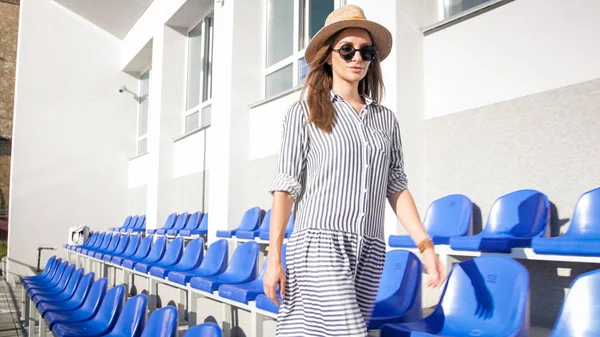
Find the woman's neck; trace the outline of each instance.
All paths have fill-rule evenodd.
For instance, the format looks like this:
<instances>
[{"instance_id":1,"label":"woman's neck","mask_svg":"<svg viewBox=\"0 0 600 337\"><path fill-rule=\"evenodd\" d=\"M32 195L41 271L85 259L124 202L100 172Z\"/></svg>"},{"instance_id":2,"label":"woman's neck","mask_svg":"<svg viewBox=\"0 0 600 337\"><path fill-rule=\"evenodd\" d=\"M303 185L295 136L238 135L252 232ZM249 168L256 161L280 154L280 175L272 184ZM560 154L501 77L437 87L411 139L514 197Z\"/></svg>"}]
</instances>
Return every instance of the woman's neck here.
<instances>
[{"instance_id":1,"label":"woman's neck","mask_svg":"<svg viewBox=\"0 0 600 337\"><path fill-rule=\"evenodd\" d=\"M337 95L341 96L344 100L357 103L362 102L362 98L358 91L358 83L352 83L341 80L333 81L332 89Z\"/></svg>"}]
</instances>

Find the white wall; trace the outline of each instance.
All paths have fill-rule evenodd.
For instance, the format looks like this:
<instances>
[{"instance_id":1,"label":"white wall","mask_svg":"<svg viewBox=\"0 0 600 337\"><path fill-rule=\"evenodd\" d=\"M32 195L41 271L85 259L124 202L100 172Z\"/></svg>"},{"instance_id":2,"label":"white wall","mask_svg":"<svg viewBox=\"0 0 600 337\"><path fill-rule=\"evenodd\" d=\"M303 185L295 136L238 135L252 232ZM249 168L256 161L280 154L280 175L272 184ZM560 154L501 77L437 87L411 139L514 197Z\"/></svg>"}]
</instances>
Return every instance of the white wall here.
<instances>
[{"instance_id":1,"label":"white wall","mask_svg":"<svg viewBox=\"0 0 600 337\"><path fill-rule=\"evenodd\" d=\"M600 77L600 46L598 42L600 2L585 0L518 0L425 37L425 117L428 119L515 98L594 79Z\"/></svg>"},{"instance_id":2,"label":"white wall","mask_svg":"<svg viewBox=\"0 0 600 337\"><path fill-rule=\"evenodd\" d=\"M137 81L120 71L120 42L52 1L22 1L17 64L10 205L9 244L9 273L28 274L37 262L37 246L59 247L67 241L67 228L82 222L92 224L94 229L102 229L121 224L127 213L128 185L128 160L135 150L136 104L131 96L117 93L121 84L135 89ZM51 254L44 252L43 260ZM62 249L54 253L62 254Z\"/></svg>"}]
</instances>

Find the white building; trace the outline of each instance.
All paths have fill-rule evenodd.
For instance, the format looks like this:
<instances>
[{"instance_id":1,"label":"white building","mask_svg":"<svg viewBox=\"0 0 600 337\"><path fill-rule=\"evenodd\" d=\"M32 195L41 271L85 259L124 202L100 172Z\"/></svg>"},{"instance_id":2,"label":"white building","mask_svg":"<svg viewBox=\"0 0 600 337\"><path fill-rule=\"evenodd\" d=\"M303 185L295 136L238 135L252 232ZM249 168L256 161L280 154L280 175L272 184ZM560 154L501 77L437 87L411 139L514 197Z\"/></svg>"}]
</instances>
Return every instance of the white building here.
<instances>
[{"instance_id":1,"label":"white building","mask_svg":"<svg viewBox=\"0 0 600 337\"><path fill-rule=\"evenodd\" d=\"M464 193L478 205L480 227L493 201L502 194L521 188L535 188L547 194L555 206L552 220L554 233L569 220L577 197L600 182L600 44L598 40L600 1L580 0L418 0L124 0L120 1L22 0L21 7L14 123L8 271L13 274L29 273L37 264L38 247L53 247L60 256L68 227L84 222L97 231L120 225L128 214L147 214L147 228L160 227L170 212L201 211L211 213L209 239L217 230L237 227L243 213L252 206L270 209L271 199L267 192L276 170L282 120L288 106L297 99L305 71L302 58L308 39L321 27L328 12L344 3L361 5L368 18L383 23L393 34L394 46L390 57L382 63L387 95L383 103L396 112L401 125L409 185L422 215L430 201L450 193ZM532 275L532 324L551 328L566 289L572 278L597 266L585 264L535 263L522 261ZM403 229L389 213L385 232L392 235ZM557 267L570 269L567 277L557 274ZM42 262L52 253L42 251Z\"/></svg>"}]
</instances>

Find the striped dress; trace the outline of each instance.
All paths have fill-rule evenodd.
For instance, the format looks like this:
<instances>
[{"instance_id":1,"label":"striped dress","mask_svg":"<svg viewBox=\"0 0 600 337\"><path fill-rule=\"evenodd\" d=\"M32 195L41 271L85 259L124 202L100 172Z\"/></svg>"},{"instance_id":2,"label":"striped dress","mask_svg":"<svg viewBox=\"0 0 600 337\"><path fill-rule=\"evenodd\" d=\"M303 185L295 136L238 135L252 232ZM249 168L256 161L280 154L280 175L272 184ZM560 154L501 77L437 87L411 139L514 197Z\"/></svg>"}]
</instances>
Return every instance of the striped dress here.
<instances>
[{"instance_id":1,"label":"striped dress","mask_svg":"<svg viewBox=\"0 0 600 337\"><path fill-rule=\"evenodd\" d=\"M403 168L403 159L399 126L394 113L365 96L366 106L357 114L350 104L332 91L331 96L336 115L332 132L327 134L308 122L308 106L305 100L294 104L285 116L280 156L276 176L270 191L288 191L295 200L295 227L287 246L287 281L285 294L278 315L277 336L331 336L360 337L367 336L367 324L374 304L385 259L384 216L386 197L406 188L407 180Z\"/></svg>"}]
</instances>

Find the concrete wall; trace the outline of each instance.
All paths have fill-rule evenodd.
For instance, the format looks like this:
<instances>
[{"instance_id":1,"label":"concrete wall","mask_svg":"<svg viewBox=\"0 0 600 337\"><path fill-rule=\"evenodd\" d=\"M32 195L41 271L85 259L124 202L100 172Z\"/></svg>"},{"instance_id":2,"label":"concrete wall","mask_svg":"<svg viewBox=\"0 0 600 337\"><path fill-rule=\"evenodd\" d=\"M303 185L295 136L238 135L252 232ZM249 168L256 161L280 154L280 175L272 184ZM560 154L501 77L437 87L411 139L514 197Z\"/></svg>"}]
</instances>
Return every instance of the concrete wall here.
<instances>
[{"instance_id":1,"label":"concrete wall","mask_svg":"<svg viewBox=\"0 0 600 337\"><path fill-rule=\"evenodd\" d=\"M424 59L425 127L427 175L426 193L428 202L451 193L462 193L470 197L476 205L475 233L484 226L494 200L505 193L524 188L534 188L546 193L552 203L552 234L557 235L567 227L578 197L586 191L600 186L600 121L598 117L600 102L600 45L595 43L600 26L596 16L600 9L600 3L582 0L565 2L561 1L519 0L427 36L424 42ZM529 270L532 280L532 324L551 328L563 300L564 290L577 274L597 268L595 265L521 261ZM559 268L568 268L571 274L565 277Z\"/></svg>"},{"instance_id":2,"label":"concrete wall","mask_svg":"<svg viewBox=\"0 0 600 337\"><path fill-rule=\"evenodd\" d=\"M84 222L92 225L94 230L102 230L121 223L127 213L128 197L128 159L135 151L136 102L128 96L118 94L116 89L124 84L131 88L137 87L134 78L120 71L120 42L109 35L90 25L53 1L23 1L21 6L14 122L11 201L9 231L9 269L11 273L28 274L37 262L37 246L58 248L67 241L67 228ZM44 260L52 253L46 251L42 255ZM63 255L62 249L53 253Z\"/></svg>"}]
</instances>

